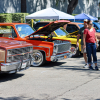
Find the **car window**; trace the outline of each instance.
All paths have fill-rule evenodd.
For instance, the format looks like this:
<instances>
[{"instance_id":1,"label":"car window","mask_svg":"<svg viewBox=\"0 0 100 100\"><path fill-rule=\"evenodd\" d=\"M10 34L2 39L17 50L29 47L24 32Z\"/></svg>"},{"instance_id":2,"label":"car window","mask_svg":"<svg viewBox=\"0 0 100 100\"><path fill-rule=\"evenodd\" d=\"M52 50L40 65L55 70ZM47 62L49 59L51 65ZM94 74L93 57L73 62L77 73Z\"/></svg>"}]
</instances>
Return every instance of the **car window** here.
<instances>
[{"instance_id":1,"label":"car window","mask_svg":"<svg viewBox=\"0 0 100 100\"><path fill-rule=\"evenodd\" d=\"M79 29L76 25L70 24L68 24L66 30L67 32L71 33L75 31L79 30Z\"/></svg>"},{"instance_id":2,"label":"car window","mask_svg":"<svg viewBox=\"0 0 100 100\"><path fill-rule=\"evenodd\" d=\"M22 24L18 24L20 25L16 25L16 28L20 36L21 38L22 36L22 38L31 34L35 32L35 30L28 25Z\"/></svg>"},{"instance_id":3,"label":"car window","mask_svg":"<svg viewBox=\"0 0 100 100\"><path fill-rule=\"evenodd\" d=\"M2 34L2 37L15 37L13 38L17 37L17 36L12 26L0 26L0 34Z\"/></svg>"},{"instance_id":4,"label":"car window","mask_svg":"<svg viewBox=\"0 0 100 100\"><path fill-rule=\"evenodd\" d=\"M63 30L64 29L59 28L56 30L55 31L58 36L66 36L68 33Z\"/></svg>"}]
</instances>

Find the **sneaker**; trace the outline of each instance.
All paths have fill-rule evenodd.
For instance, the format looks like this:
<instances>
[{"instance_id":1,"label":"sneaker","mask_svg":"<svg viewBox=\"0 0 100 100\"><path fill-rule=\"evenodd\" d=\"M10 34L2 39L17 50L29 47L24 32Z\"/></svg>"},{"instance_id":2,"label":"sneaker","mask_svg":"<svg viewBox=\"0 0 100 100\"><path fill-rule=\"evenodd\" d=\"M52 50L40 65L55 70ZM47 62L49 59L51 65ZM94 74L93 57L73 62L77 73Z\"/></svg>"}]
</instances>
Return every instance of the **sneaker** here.
<instances>
[{"instance_id":1,"label":"sneaker","mask_svg":"<svg viewBox=\"0 0 100 100\"><path fill-rule=\"evenodd\" d=\"M94 70L92 66L89 66L90 71L91 70Z\"/></svg>"},{"instance_id":2,"label":"sneaker","mask_svg":"<svg viewBox=\"0 0 100 100\"><path fill-rule=\"evenodd\" d=\"M82 67L84 68L88 68L88 64L86 64Z\"/></svg>"},{"instance_id":3,"label":"sneaker","mask_svg":"<svg viewBox=\"0 0 100 100\"><path fill-rule=\"evenodd\" d=\"M95 65L95 70L99 70L100 69L96 66Z\"/></svg>"}]
</instances>

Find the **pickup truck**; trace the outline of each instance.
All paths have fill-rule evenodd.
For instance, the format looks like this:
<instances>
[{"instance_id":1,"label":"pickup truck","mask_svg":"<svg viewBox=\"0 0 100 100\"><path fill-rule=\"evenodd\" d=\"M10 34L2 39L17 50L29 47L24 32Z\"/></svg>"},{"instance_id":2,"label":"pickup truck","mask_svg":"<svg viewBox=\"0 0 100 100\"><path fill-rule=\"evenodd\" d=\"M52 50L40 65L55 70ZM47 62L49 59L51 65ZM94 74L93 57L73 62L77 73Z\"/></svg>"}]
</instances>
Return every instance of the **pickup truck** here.
<instances>
[{"instance_id":1,"label":"pickup truck","mask_svg":"<svg viewBox=\"0 0 100 100\"><path fill-rule=\"evenodd\" d=\"M25 41L32 44L33 46L33 51L32 58L35 60L32 60L31 65L35 66L39 66L45 63L45 61L51 61L56 62L60 60L68 58L72 56L70 51L71 45L70 41L59 39L52 39L52 37L45 38L41 38L42 34L44 37L44 35L48 36L55 30L70 22L71 21L57 20L59 21L55 21L45 26L39 30L35 31L27 24L25 23L0 23L0 31L1 37L3 37L7 38L21 41Z\"/></svg>"},{"instance_id":2,"label":"pickup truck","mask_svg":"<svg viewBox=\"0 0 100 100\"><path fill-rule=\"evenodd\" d=\"M24 70L30 67L30 62L31 64L32 57L31 57L33 52L33 48L32 44L28 43L24 41L20 41L8 39L2 38L0 36L0 73L16 73L16 72Z\"/></svg>"}]
</instances>

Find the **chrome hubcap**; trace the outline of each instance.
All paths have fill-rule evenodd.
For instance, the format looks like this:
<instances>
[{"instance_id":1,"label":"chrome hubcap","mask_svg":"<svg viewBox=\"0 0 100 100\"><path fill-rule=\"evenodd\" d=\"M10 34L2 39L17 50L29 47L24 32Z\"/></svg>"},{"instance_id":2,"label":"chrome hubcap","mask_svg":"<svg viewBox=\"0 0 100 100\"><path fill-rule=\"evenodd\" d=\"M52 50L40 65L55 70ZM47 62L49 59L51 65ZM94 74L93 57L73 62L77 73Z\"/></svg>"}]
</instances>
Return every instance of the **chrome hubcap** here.
<instances>
[{"instance_id":1,"label":"chrome hubcap","mask_svg":"<svg viewBox=\"0 0 100 100\"><path fill-rule=\"evenodd\" d=\"M71 52L74 56L75 55L77 51L75 47L73 45L71 48Z\"/></svg>"},{"instance_id":2,"label":"chrome hubcap","mask_svg":"<svg viewBox=\"0 0 100 100\"><path fill-rule=\"evenodd\" d=\"M33 60L34 59L32 64L34 65L32 66L37 66L41 65L41 64L43 61L43 56L41 52L39 51L34 51L33 54L32 58L33 56Z\"/></svg>"}]
</instances>

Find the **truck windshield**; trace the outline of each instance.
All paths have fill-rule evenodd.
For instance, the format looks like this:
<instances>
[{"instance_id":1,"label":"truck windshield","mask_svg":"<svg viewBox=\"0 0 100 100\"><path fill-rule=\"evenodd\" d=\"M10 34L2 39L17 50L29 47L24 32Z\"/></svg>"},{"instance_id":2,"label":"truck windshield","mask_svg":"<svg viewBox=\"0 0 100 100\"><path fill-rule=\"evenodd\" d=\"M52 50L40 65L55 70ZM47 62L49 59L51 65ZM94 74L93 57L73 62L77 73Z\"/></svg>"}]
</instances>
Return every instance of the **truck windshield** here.
<instances>
[{"instance_id":1,"label":"truck windshield","mask_svg":"<svg viewBox=\"0 0 100 100\"><path fill-rule=\"evenodd\" d=\"M35 32L34 28L33 30L29 25L25 25L23 24L21 25L16 25L16 28L20 36L20 37L24 38L24 37L29 35Z\"/></svg>"},{"instance_id":2,"label":"truck windshield","mask_svg":"<svg viewBox=\"0 0 100 100\"><path fill-rule=\"evenodd\" d=\"M68 35L68 32L63 29L59 28L56 30L55 31L58 36L64 36Z\"/></svg>"}]
</instances>

